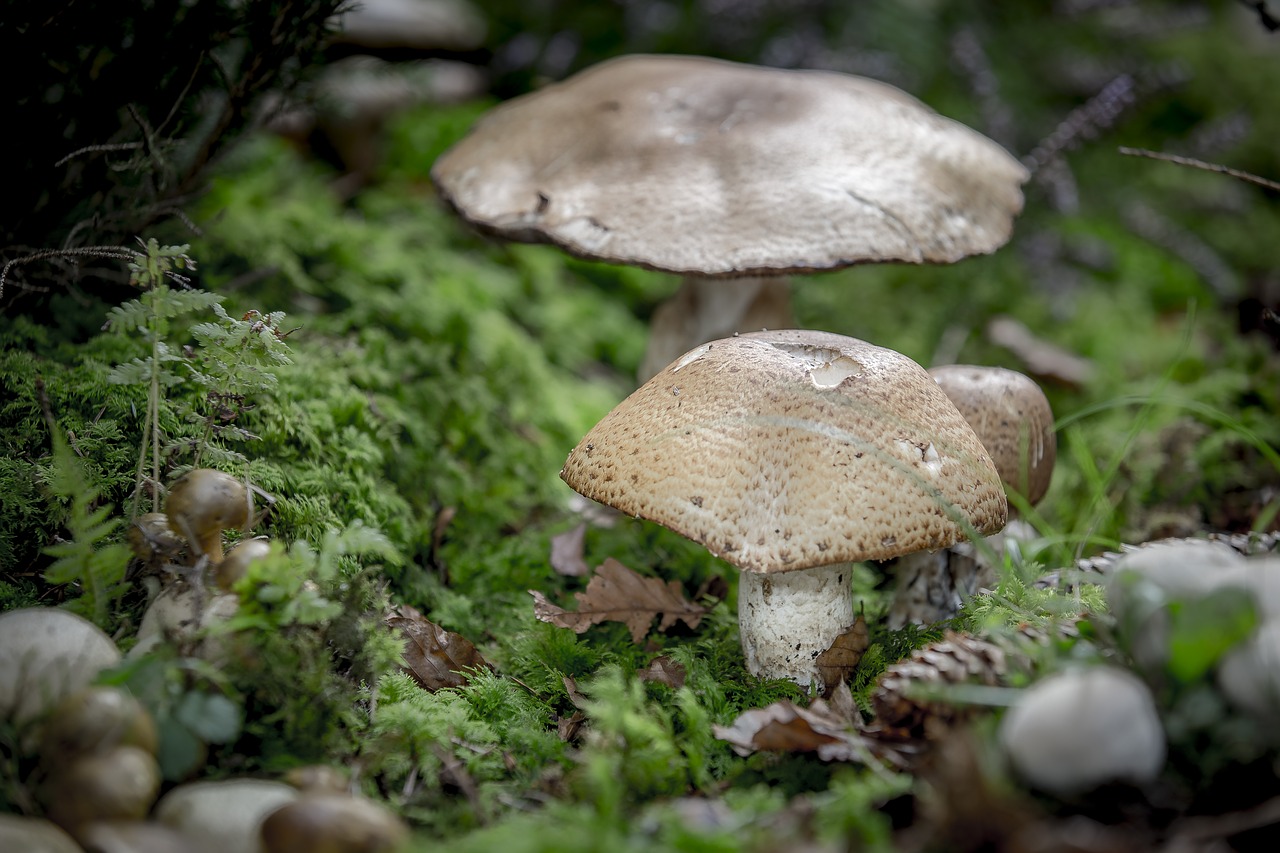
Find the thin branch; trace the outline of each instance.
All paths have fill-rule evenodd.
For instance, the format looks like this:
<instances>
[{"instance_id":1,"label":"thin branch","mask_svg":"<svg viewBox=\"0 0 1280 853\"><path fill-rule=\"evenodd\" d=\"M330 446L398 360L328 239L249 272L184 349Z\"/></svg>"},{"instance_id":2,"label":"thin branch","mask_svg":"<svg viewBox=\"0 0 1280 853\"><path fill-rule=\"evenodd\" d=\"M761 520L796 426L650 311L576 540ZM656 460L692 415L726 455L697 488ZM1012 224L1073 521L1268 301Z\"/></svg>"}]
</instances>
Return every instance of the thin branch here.
<instances>
[{"instance_id":1,"label":"thin branch","mask_svg":"<svg viewBox=\"0 0 1280 853\"><path fill-rule=\"evenodd\" d=\"M202 64L207 51L202 50L198 55L192 69L192 72L187 81L163 122L156 129L156 134L161 135L169 124L178 113L199 73Z\"/></svg>"},{"instance_id":2,"label":"thin branch","mask_svg":"<svg viewBox=\"0 0 1280 853\"><path fill-rule=\"evenodd\" d=\"M143 146L141 142L129 142L127 143L95 144L82 147L71 152L53 164L56 168L81 155L87 153L128 150L135 150Z\"/></svg>"},{"instance_id":3,"label":"thin branch","mask_svg":"<svg viewBox=\"0 0 1280 853\"><path fill-rule=\"evenodd\" d=\"M1117 149L1121 154L1141 157L1170 162L1175 164L1227 175L1256 185L1274 191L1280 192L1280 183L1246 172L1221 165L1183 156L1148 150L1121 146Z\"/></svg>"},{"instance_id":4,"label":"thin branch","mask_svg":"<svg viewBox=\"0 0 1280 853\"><path fill-rule=\"evenodd\" d=\"M1070 112L1055 128L1052 133L1038 144L1033 151L1022 159L1022 163L1034 174L1061 153L1077 145L1082 138L1094 138L1102 131L1113 127L1123 113L1138 102L1138 83L1130 74L1123 74L1114 78L1084 104Z\"/></svg>"},{"instance_id":5,"label":"thin branch","mask_svg":"<svg viewBox=\"0 0 1280 853\"><path fill-rule=\"evenodd\" d=\"M9 271L13 266L34 261L65 257L85 256L102 257L124 260L132 260L137 252L124 247L103 246L73 249L54 249L38 251L29 255L9 260L0 270L0 298L3 298L4 287Z\"/></svg>"}]
</instances>

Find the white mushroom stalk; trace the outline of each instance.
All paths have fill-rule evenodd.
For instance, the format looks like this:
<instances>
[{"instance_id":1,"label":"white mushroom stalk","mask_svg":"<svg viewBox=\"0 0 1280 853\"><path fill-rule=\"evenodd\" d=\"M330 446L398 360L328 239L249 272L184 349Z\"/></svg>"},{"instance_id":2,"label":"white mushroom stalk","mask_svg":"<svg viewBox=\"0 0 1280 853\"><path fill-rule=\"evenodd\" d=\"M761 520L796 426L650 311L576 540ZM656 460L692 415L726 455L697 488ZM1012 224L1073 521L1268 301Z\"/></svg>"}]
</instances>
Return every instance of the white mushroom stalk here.
<instances>
[{"instance_id":1,"label":"white mushroom stalk","mask_svg":"<svg viewBox=\"0 0 1280 853\"><path fill-rule=\"evenodd\" d=\"M749 334L705 344L685 354L627 398L588 433L570 455L560 475L574 490L633 516L655 521L700 543L743 572L739 595L742 638L749 669L758 676L822 685L814 660L853 622L849 563L944 547L974 533L991 533L1003 526L1008 508L993 464L964 418L920 366L898 353L851 338L821 332L783 331Z\"/></svg>"},{"instance_id":2,"label":"white mushroom stalk","mask_svg":"<svg viewBox=\"0 0 1280 853\"><path fill-rule=\"evenodd\" d=\"M738 595L740 638L748 669L754 674L791 680L805 686L814 680L816 658L833 645L836 638L854 623L854 615L850 563L840 563L789 572L768 574L752 572L741 572Z\"/></svg>"}]
</instances>

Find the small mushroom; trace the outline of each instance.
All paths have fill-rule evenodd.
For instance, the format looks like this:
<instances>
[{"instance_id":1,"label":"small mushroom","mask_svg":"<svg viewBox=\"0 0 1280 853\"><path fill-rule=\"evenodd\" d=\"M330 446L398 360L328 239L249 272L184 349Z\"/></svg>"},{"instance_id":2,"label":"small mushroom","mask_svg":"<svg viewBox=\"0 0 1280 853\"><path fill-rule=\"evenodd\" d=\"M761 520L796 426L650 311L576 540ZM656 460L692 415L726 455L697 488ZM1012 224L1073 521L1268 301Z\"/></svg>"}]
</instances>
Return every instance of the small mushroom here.
<instances>
[{"instance_id":1,"label":"small mushroom","mask_svg":"<svg viewBox=\"0 0 1280 853\"><path fill-rule=\"evenodd\" d=\"M1028 171L999 145L886 83L834 72L768 68L694 56L629 55L612 59L495 108L433 165L432 176L445 201L478 230L509 240L552 243L574 255L684 275L678 299L693 307L695 318L657 311L702 338L689 339L655 327L655 341L670 347L647 354L642 381L686 350L706 340L750 329L744 314L768 279L785 289L785 276L875 262L946 263L995 250L1006 242L1023 201L1020 188ZM746 295L708 298L711 289L747 288Z\"/></svg>"},{"instance_id":2,"label":"small mushroom","mask_svg":"<svg viewBox=\"0 0 1280 853\"><path fill-rule=\"evenodd\" d=\"M293 768L285 774L283 781L306 793L347 793L350 786L350 780L344 771L334 766L316 764Z\"/></svg>"},{"instance_id":3,"label":"small mushroom","mask_svg":"<svg viewBox=\"0 0 1280 853\"><path fill-rule=\"evenodd\" d=\"M246 573L250 564L267 556L270 551L270 541L264 537L256 537L251 539L243 540L231 549L214 570L214 579L217 586L224 591L229 591Z\"/></svg>"},{"instance_id":4,"label":"small mushroom","mask_svg":"<svg viewBox=\"0 0 1280 853\"><path fill-rule=\"evenodd\" d=\"M930 374L973 428L990 455L1007 489L1018 492L1032 505L1037 504L1048 490L1056 460L1056 437L1053 414L1049 402L1040 386L1028 376L1007 368L967 365L948 365L929 369Z\"/></svg>"},{"instance_id":5,"label":"small mushroom","mask_svg":"<svg viewBox=\"0 0 1280 853\"><path fill-rule=\"evenodd\" d=\"M749 670L760 676L823 684L814 661L853 621L850 563L944 547L975 533L992 533L1004 525L1007 507L996 470L971 428L922 367L899 353L839 335L806 330L747 334L699 346L644 384L596 425L570 454L560 476L576 491L631 515L657 522L698 542L742 571L739 592L740 632Z\"/></svg>"},{"instance_id":6,"label":"small mushroom","mask_svg":"<svg viewBox=\"0 0 1280 853\"><path fill-rule=\"evenodd\" d=\"M133 552L148 570L158 569L177 558L183 547L183 541L170 527L168 518L164 513L152 512L139 517L128 527L127 538Z\"/></svg>"},{"instance_id":7,"label":"small mushroom","mask_svg":"<svg viewBox=\"0 0 1280 853\"><path fill-rule=\"evenodd\" d=\"M230 620L236 614L240 599L235 593L223 593L208 597L198 585L178 581L164 588L151 603L143 615L134 646L127 655L132 658L145 654L167 640L183 645L196 642L202 628ZM221 637L204 637L192 651L195 656L211 661L219 660L226 653L226 645Z\"/></svg>"},{"instance_id":8,"label":"small mushroom","mask_svg":"<svg viewBox=\"0 0 1280 853\"><path fill-rule=\"evenodd\" d=\"M1267 576L1264 570L1266 560L1250 560L1226 543L1209 540L1185 539L1147 543L1123 554L1113 564L1105 583L1107 601L1122 646L1140 667L1154 672L1162 669L1172 656L1170 641L1174 629L1170 605L1175 602L1193 607L1202 599L1230 588L1238 591L1242 597L1250 595L1261 619L1266 620L1270 612L1266 597L1267 587L1275 584L1278 575Z\"/></svg>"},{"instance_id":9,"label":"small mushroom","mask_svg":"<svg viewBox=\"0 0 1280 853\"><path fill-rule=\"evenodd\" d=\"M187 541L197 557L207 557L210 564L216 566L223 558L222 531L243 527L250 519L251 499L243 484L231 475L212 469L194 469L175 482L164 505L171 529Z\"/></svg>"},{"instance_id":10,"label":"small mushroom","mask_svg":"<svg viewBox=\"0 0 1280 853\"><path fill-rule=\"evenodd\" d=\"M1048 490L1056 458L1056 437L1051 406L1037 383L1023 374L1006 368L966 365L946 365L928 371L972 427L994 463L1006 490L1020 494L1034 506ZM1015 519L1002 531L985 538L985 549L966 542L933 553L919 552L902 557L894 563L895 595L886 621L891 628L899 628L908 623L928 624L955 616L966 598L995 581L998 563L1010 549L1016 555L1023 542L1036 538L1033 527Z\"/></svg>"},{"instance_id":11,"label":"small mushroom","mask_svg":"<svg viewBox=\"0 0 1280 853\"><path fill-rule=\"evenodd\" d=\"M488 29L484 17L467 0L363 0L359 3L346 5L330 19L331 38L335 43L349 45L363 52L404 50L421 52L458 51L472 51L482 47Z\"/></svg>"},{"instance_id":12,"label":"small mushroom","mask_svg":"<svg viewBox=\"0 0 1280 853\"><path fill-rule=\"evenodd\" d=\"M1060 796L1074 796L1111 782L1143 783L1155 779L1165 763L1166 739L1152 695L1144 683L1127 670L1100 666L1069 670L1046 677L1026 690L1001 721L999 740L1017 773L1039 789Z\"/></svg>"}]
</instances>

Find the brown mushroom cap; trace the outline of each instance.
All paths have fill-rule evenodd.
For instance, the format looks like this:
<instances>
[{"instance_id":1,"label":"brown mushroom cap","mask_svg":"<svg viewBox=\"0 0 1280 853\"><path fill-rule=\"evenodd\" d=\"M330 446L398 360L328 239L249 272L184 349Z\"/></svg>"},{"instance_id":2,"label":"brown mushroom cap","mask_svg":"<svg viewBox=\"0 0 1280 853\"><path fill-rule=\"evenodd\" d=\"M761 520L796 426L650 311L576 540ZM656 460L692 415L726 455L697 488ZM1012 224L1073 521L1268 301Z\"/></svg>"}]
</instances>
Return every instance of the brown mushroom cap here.
<instances>
[{"instance_id":1,"label":"brown mushroom cap","mask_svg":"<svg viewBox=\"0 0 1280 853\"><path fill-rule=\"evenodd\" d=\"M1047 398L1037 383L1022 373L1004 368L967 365L947 365L933 368L928 371L970 424L989 453L1003 482L1023 495L1033 505L1048 491L1056 458L1056 438L1053 414Z\"/></svg>"},{"instance_id":2,"label":"brown mushroom cap","mask_svg":"<svg viewBox=\"0 0 1280 853\"><path fill-rule=\"evenodd\" d=\"M1006 241L1023 202L1020 186L1029 176L1024 167L994 142L885 83L834 72L782 70L697 57L633 55L602 62L565 81L507 102L484 117L470 134L438 159L431 174L446 201L474 226L508 239L552 243L580 256L674 272L726 276L832 269L866 261L951 262L971 254L992 252Z\"/></svg>"},{"instance_id":3,"label":"brown mushroom cap","mask_svg":"<svg viewBox=\"0 0 1280 853\"><path fill-rule=\"evenodd\" d=\"M742 569L759 572L787 571L846 561L886 559L913 551L943 547L966 537L965 523L984 535L1002 528L1008 507L995 469L972 429L925 370L904 355L852 338L812 330L749 333L696 348L655 376L602 419L570 454L560 477L585 496L680 532Z\"/></svg>"},{"instance_id":4,"label":"brown mushroom cap","mask_svg":"<svg viewBox=\"0 0 1280 853\"><path fill-rule=\"evenodd\" d=\"M165 504L165 509L169 524L173 531L184 538L198 555L208 555L211 563L216 564L223 559L222 530L241 527L249 520L250 499L244 485L234 477L218 470L201 468L191 470L173 484Z\"/></svg>"}]
</instances>

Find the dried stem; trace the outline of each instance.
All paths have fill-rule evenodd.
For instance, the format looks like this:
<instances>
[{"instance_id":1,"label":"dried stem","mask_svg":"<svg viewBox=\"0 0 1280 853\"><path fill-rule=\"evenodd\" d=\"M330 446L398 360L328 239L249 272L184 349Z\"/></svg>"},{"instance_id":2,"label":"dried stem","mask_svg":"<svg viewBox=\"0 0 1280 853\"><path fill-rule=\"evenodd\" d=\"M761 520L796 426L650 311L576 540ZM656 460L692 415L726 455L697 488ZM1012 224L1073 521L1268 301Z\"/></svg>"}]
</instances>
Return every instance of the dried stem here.
<instances>
[{"instance_id":1,"label":"dried stem","mask_svg":"<svg viewBox=\"0 0 1280 853\"><path fill-rule=\"evenodd\" d=\"M1256 185L1274 191L1280 192L1280 183L1246 172L1221 165L1183 156L1148 150L1121 146L1117 150L1122 154L1170 162L1179 165L1227 175Z\"/></svg>"}]
</instances>

